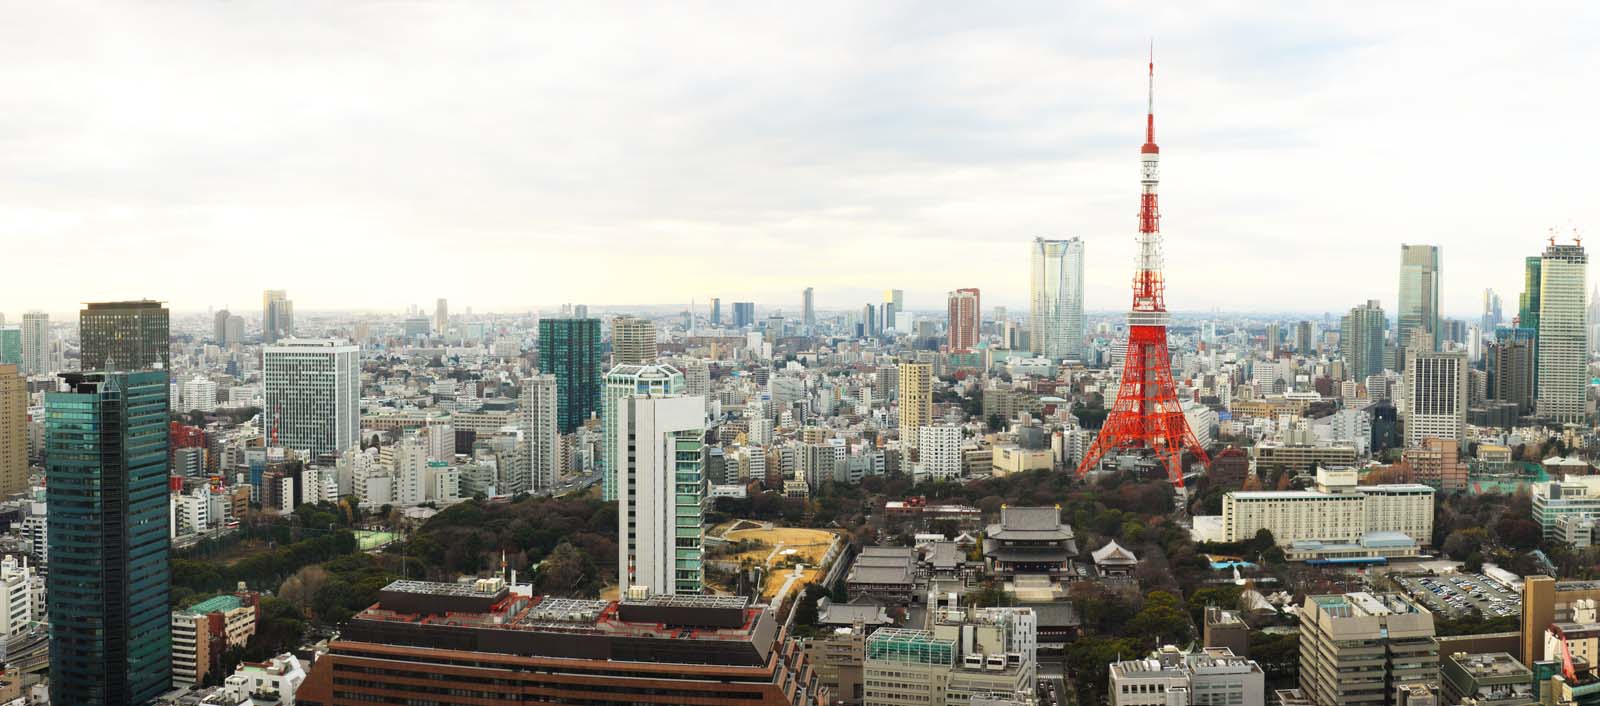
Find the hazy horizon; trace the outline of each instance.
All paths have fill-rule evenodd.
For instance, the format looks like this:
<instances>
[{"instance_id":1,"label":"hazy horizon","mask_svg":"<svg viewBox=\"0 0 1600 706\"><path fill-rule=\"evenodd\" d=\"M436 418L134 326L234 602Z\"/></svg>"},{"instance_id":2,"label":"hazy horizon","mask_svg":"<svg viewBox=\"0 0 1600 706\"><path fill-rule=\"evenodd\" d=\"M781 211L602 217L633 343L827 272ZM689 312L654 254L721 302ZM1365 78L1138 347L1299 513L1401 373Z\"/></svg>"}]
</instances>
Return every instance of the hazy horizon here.
<instances>
[{"instance_id":1,"label":"hazy horizon","mask_svg":"<svg viewBox=\"0 0 1600 706\"><path fill-rule=\"evenodd\" d=\"M940 310L947 290L980 287L985 303L1025 312L1028 241L1037 236L1085 239L1088 309L1115 312L1128 301L1146 95L1146 46L1155 37L1155 104L1169 306L1176 311L1344 311L1372 298L1394 312L1401 242L1441 245L1443 310L1475 317L1485 286L1500 292L1509 319L1521 288L1521 259L1543 249L1547 228L1600 222L1588 172L1600 148L1589 138L1600 56L1590 48L1600 17L1595 5L1517 9L1359 3L1322 9L1254 3L1220 10L1107 3L722 5L316 4L14 5L0 31L6 90L0 97L1 233L13 261L0 302L10 316L33 308L67 313L85 301L154 297L184 311L259 311L262 289L287 289L298 310L399 310L446 296L455 310L516 310L531 302L659 301L707 307L710 296L798 310L800 289L815 286L819 308L845 310L902 288L912 309Z\"/></svg>"}]
</instances>

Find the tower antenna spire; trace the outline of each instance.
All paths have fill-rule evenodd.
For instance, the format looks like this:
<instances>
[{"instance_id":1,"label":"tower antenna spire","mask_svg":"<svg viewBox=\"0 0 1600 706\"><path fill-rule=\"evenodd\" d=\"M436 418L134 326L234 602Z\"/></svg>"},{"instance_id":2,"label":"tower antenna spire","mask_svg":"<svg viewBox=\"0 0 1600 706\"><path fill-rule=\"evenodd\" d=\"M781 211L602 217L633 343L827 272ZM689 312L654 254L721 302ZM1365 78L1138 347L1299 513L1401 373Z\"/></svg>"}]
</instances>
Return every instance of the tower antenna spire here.
<instances>
[{"instance_id":1,"label":"tower antenna spire","mask_svg":"<svg viewBox=\"0 0 1600 706\"><path fill-rule=\"evenodd\" d=\"M1153 118L1153 36L1150 41L1148 72L1147 115L1147 138L1146 143L1154 144Z\"/></svg>"}]
</instances>

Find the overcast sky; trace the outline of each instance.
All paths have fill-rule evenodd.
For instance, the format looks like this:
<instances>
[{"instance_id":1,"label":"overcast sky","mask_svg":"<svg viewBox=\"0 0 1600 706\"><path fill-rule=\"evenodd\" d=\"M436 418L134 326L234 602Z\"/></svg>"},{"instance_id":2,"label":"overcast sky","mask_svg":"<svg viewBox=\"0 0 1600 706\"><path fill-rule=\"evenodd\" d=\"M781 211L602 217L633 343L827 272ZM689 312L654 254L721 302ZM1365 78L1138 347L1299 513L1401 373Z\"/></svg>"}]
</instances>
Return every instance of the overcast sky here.
<instances>
[{"instance_id":1,"label":"overcast sky","mask_svg":"<svg viewBox=\"0 0 1600 706\"><path fill-rule=\"evenodd\" d=\"M1519 3L1329 3L1319 12L1296 3L889 2L719 3L46 3L0 0L0 259L0 311L72 311L81 300L153 297L184 311L216 306L254 313L263 288L287 288L299 309L396 308L448 296L454 310L520 310L572 301L597 305L748 300L798 311L800 288L815 286L820 309L858 307L888 287L904 288L910 308L941 308L946 290L979 286L987 305L1025 306L1028 242L1036 236L1085 238L1089 309L1124 308L1133 265L1147 42L1154 35L1169 306L1176 310L1339 311L1372 297L1394 310L1400 242L1441 244L1446 314L1476 314L1484 286L1499 289L1513 310L1524 256L1541 250L1549 227L1600 227L1596 180L1600 5L1576 2L1541 10Z\"/></svg>"}]
</instances>

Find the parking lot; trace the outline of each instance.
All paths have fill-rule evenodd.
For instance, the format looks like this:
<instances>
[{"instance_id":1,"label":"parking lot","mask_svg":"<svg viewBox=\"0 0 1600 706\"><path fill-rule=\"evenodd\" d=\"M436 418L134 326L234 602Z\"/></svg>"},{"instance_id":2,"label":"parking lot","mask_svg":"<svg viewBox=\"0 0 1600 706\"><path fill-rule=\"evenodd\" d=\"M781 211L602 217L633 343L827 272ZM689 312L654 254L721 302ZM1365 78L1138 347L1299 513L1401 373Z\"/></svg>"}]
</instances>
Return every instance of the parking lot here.
<instances>
[{"instance_id":1,"label":"parking lot","mask_svg":"<svg viewBox=\"0 0 1600 706\"><path fill-rule=\"evenodd\" d=\"M1462 573L1436 576L1414 575L1396 575L1392 577L1403 590L1436 614L1452 617L1466 617L1474 607L1487 618L1519 615L1521 610L1519 595L1480 574Z\"/></svg>"}]
</instances>

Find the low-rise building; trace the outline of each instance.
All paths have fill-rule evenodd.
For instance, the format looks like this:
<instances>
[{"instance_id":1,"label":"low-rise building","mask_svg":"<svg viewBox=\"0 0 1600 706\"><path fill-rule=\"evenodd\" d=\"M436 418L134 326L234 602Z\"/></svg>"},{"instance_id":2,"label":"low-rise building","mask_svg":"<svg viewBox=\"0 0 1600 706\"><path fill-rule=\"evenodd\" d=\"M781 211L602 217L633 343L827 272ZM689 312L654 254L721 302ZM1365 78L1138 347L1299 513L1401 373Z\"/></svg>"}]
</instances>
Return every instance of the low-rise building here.
<instances>
[{"instance_id":1,"label":"low-rise building","mask_svg":"<svg viewBox=\"0 0 1600 706\"><path fill-rule=\"evenodd\" d=\"M1198 652L1186 653L1168 644L1146 659L1117 662L1109 665L1109 689L1112 706L1177 706L1202 705L1265 706L1265 673L1255 661L1235 655L1226 648L1206 648Z\"/></svg>"},{"instance_id":2,"label":"low-rise building","mask_svg":"<svg viewBox=\"0 0 1600 706\"><path fill-rule=\"evenodd\" d=\"M1358 486L1354 469L1323 469L1317 471L1317 486L1314 490L1288 491L1235 491L1223 495L1222 539L1227 542L1249 541L1262 529L1270 531L1278 544L1292 550L1296 543L1306 543L1294 552L1297 559L1415 556L1418 546L1427 546L1432 540L1435 489L1421 484L1395 484ZM1410 542L1395 542L1402 535Z\"/></svg>"},{"instance_id":3,"label":"low-rise building","mask_svg":"<svg viewBox=\"0 0 1600 706\"><path fill-rule=\"evenodd\" d=\"M1074 559L1078 553L1073 529L1060 519L1060 509L1056 507L1003 507L1000 522L990 525L984 534L983 551L989 573L1000 580L1009 581L1021 576L1045 576L1053 583L1067 580L1072 576Z\"/></svg>"},{"instance_id":4,"label":"low-rise building","mask_svg":"<svg viewBox=\"0 0 1600 706\"><path fill-rule=\"evenodd\" d=\"M1507 652L1480 654L1456 653L1441 659L1441 685L1446 704L1457 704L1471 698L1479 706L1522 706L1536 702L1539 696L1533 689L1533 672Z\"/></svg>"},{"instance_id":5,"label":"low-rise building","mask_svg":"<svg viewBox=\"0 0 1600 706\"><path fill-rule=\"evenodd\" d=\"M1037 665L1036 623L1031 610L1025 608L981 609L946 610L933 617L931 630L879 629L867 639L863 672L865 703L874 706L950 706L969 703L975 695L1026 693L1034 688Z\"/></svg>"}]
</instances>

